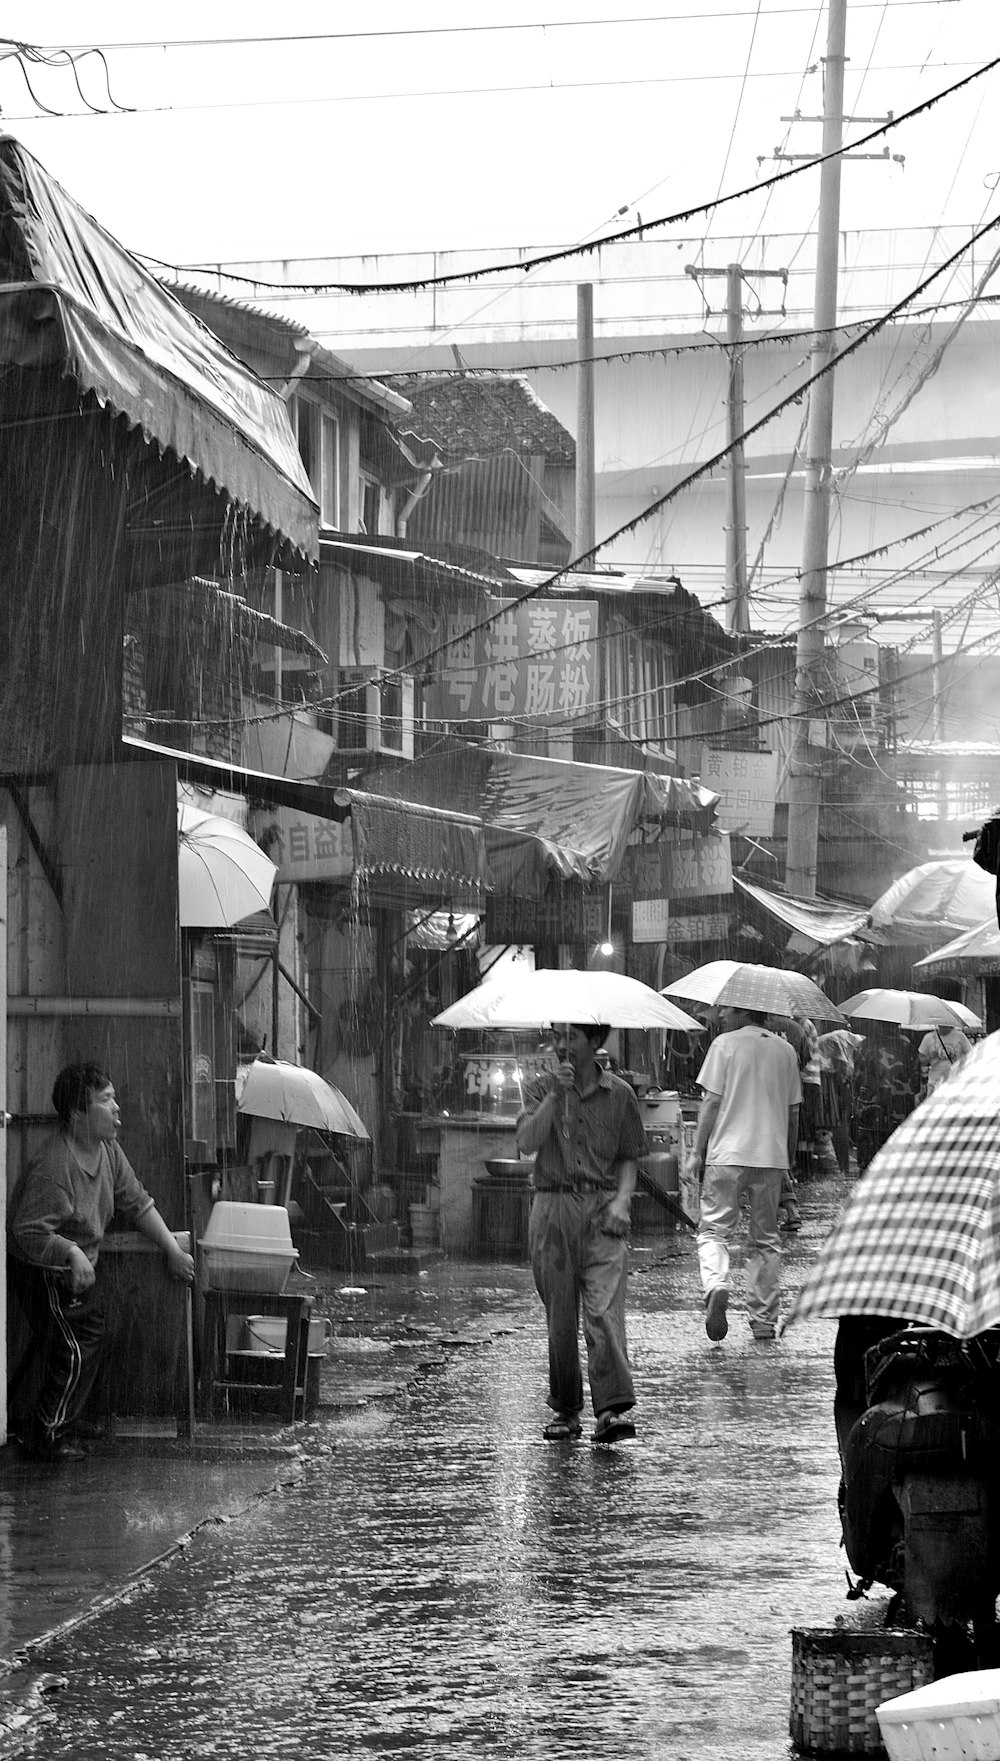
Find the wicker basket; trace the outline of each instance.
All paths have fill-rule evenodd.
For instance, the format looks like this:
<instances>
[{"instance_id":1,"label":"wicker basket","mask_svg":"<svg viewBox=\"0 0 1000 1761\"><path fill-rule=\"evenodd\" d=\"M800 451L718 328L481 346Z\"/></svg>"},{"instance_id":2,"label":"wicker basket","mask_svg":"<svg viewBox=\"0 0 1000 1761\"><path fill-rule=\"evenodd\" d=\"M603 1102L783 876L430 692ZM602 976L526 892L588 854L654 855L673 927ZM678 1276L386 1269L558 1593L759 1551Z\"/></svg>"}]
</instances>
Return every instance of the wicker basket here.
<instances>
[{"instance_id":1,"label":"wicker basket","mask_svg":"<svg viewBox=\"0 0 1000 1761\"><path fill-rule=\"evenodd\" d=\"M921 1633L906 1631L860 1631L839 1629L796 1629L792 1631L792 1679L790 1733L795 1746L806 1753L828 1755L885 1755L875 1709L885 1701L933 1680L933 1650L931 1638Z\"/></svg>"}]
</instances>

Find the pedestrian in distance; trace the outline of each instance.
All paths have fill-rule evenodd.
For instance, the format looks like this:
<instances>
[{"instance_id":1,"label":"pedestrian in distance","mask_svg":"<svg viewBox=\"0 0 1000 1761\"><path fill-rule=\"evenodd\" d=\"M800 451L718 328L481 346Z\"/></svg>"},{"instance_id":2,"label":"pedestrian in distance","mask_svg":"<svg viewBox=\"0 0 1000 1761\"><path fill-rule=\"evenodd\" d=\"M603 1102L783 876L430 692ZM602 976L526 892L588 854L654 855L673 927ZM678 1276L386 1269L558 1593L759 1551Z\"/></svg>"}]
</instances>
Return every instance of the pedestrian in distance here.
<instances>
[{"instance_id":1,"label":"pedestrian in distance","mask_svg":"<svg viewBox=\"0 0 1000 1761\"><path fill-rule=\"evenodd\" d=\"M971 1042L963 1031L957 1026L934 1027L924 1035L917 1048L920 1070L925 1093L930 1094L972 1050Z\"/></svg>"},{"instance_id":2,"label":"pedestrian in distance","mask_svg":"<svg viewBox=\"0 0 1000 1761\"><path fill-rule=\"evenodd\" d=\"M51 1098L60 1125L27 1168L13 1195L8 1225L8 1264L12 1286L24 1309L32 1334L32 1350L40 1355L40 1386L29 1411L14 1416L14 1429L30 1458L51 1462L81 1459L85 1453L74 1438L98 1434L102 1428L83 1417L104 1354L105 1320L96 1286L96 1269L101 1243L113 1216L132 1224L162 1252L171 1275L185 1284L194 1282L194 1260L178 1244L117 1143L120 1112L111 1079L95 1064L68 1065L57 1076Z\"/></svg>"},{"instance_id":3,"label":"pedestrian in distance","mask_svg":"<svg viewBox=\"0 0 1000 1761\"><path fill-rule=\"evenodd\" d=\"M634 1388L627 1354L625 1311L631 1201L646 1143L639 1105L629 1083L599 1066L596 1055L610 1030L605 1026L575 1025L559 1029L556 1042L559 1070L545 1074L528 1088L515 1131L519 1151L536 1156L529 1228L529 1252L534 1282L545 1308L548 1334L549 1404L555 1414L543 1433L551 1441L579 1437L584 1396L579 1346L581 1317L586 1348L589 1385L596 1422L592 1441L606 1444L634 1436Z\"/></svg>"},{"instance_id":4,"label":"pedestrian in distance","mask_svg":"<svg viewBox=\"0 0 1000 1761\"><path fill-rule=\"evenodd\" d=\"M756 1340L774 1340L779 1311L780 1271L778 1212L784 1176L794 1160L802 1089L797 1057L790 1043L767 1029L765 1016L755 1011L732 1007L722 1010L723 1031L710 1047L697 1079L704 1093L688 1172L703 1179L697 1245L705 1309L706 1333L717 1344L728 1332L727 1310L730 1296L730 1243L739 1224L741 1196L749 1196L747 1314Z\"/></svg>"}]
</instances>

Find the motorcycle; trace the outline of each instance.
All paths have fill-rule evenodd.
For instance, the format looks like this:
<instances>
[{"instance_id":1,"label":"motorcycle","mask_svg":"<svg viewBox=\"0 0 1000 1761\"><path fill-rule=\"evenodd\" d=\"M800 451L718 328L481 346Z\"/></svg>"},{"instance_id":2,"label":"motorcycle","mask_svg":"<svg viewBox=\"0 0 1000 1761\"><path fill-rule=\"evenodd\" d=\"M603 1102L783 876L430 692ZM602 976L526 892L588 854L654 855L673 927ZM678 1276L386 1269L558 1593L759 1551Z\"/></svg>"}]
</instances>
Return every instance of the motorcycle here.
<instances>
[{"instance_id":1,"label":"motorcycle","mask_svg":"<svg viewBox=\"0 0 1000 1761\"><path fill-rule=\"evenodd\" d=\"M931 1329L905 1326L889 1333L864 1354L868 1407L842 1436L841 1522L848 1560L859 1578L848 1595L863 1595L875 1581L894 1591L886 1624L922 1625L934 1638L936 1675L1000 1665L1000 1637L995 1616L1000 1584L1000 1496L995 1467L1000 1436L1000 1332L961 1342Z\"/></svg>"}]
</instances>

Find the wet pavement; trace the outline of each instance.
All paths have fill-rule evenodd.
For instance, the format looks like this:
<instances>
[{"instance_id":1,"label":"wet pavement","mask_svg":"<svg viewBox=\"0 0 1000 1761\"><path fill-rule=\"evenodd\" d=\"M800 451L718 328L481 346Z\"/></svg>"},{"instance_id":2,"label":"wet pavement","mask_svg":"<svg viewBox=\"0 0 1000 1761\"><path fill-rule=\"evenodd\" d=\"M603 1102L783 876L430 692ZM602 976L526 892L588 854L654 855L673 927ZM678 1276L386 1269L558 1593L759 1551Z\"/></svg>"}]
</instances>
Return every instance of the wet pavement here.
<instances>
[{"instance_id":1,"label":"wet pavement","mask_svg":"<svg viewBox=\"0 0 1000 1761\"><path fill-rule=\"evenodd\" d=\"M545 1347L541 1316L526 1267L447 1264L351 1298L329 1294L337 1330L317 1423L277 1434L299 1448L280 1459L186 1465L205 1478L202 1515L243 1509L231 1522L202 1522L188 1543L89 1617L23 1653L10 1690L21 1694L25 1725L8 1716L7 1754L30 1742L54 1761L178 1756L335 1758L363 1755L564 1758L587 1754L694 1761L771 1761L789 1756L790 1627L830 1626L857 1607L847 1603L835 1497L838 1472L832 1422L832 1326L817 1323L770 1345L752 1341L737 1293L726 1344L713 1348L704 1334L690 1237L640 1240L630 1287L629 1331L639 1399L637 1442L610 1448L543 1442ZM86 1463L116 1503L118 1525L150 1559L198 1502L173 1459L152 1520L149 1496L129 1495L131 1462ZM804 1188L805 1232L789 1242L784 1283L790 1289L825 1232L841 1193L834 1182Z\"/></svg>"}]
</instances>

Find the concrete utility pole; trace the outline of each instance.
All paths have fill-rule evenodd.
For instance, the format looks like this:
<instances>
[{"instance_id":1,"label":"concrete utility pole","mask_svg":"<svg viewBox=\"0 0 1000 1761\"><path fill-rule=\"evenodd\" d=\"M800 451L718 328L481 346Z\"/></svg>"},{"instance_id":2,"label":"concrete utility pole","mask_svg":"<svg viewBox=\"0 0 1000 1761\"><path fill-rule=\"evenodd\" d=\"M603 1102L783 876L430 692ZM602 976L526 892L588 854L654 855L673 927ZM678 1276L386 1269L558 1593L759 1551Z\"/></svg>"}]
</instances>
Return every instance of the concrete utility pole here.
<instances>
[{"instance_id":1,"label":"concrete utility pole","mask_svg":"<svg viewBox=\"0 0 1000 1761\"><path fill-rule=\"evenodd\" d=\"M822 713L834 385L832 371L810 390L807 438L807 462L795 685L791 736L786 891L808 898L815 897L822 773L810 755L810 719ZM829 0L827 45L824 66L824 107L814 315L814 339L810 355L810 376L826 365L834 353L837 310L841 165L847 0Z\"/></svg>"},{"instance_id":2,"label":"concrete utility pole","mask_svg":"<svg viewBox=\"0 0 1000 1761\"><path fill-rule=\"evenodd\" d=\"M688 265L685 272L694 280L725 275L727 285L727 325L726 342L728 358L727 425L727 512L725 526L726 550L726 627L732 632L748 632L750 628L746 552L747 527L746 522L745 457L742 439L745 423L742 345L743 341L743 284L745 280L776 277L787 283L787 270L745 270L740 263L731 263L724 269L710 269Z\"/></svg>"},{"instance_id":3,"label":"concrete utility pole","mask_svg":"<svg viewBox=\"0 0 1000 1761\"><path fill-rule=\"evenodd\" d=\"M575 533L575 556L584 556L593 551L596 540L595 515L595 473L593 284L579 284L577 288L577 401Z\"/></svg>"},{"instance_id":4,"label":"concrete utility pole","mask_svg":"<svg viewBox=\"0 0 1000 1761\"><path fill-rule=\"evenodd\" d=\"M932 612L932 681L933 703L933 733L935 742L942 742L946 739L945 722L943 633L942 614L938 609ZM938 779L938 819L942 824L948 816L947 773L944 758L939 754Z\"/></svg>"}]
</instances>

